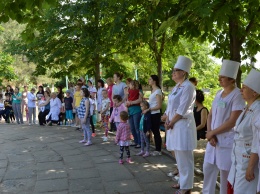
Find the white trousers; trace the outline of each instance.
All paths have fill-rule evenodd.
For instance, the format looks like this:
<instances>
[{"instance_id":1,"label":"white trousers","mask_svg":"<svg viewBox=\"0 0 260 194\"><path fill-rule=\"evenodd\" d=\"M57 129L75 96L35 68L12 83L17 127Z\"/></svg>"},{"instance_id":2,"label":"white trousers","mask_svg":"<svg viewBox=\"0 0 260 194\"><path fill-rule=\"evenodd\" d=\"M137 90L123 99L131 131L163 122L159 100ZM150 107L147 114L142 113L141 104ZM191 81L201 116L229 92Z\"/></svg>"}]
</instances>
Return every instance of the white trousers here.
<instances>
[{"instance_id":1,"label":"white trousers","mask_svg":"<svg viewBox=\"0 0 260 194\"><path fill-rule=\"evenodd\" d=\"M180 189L191 189L193 188L194 176L194 159L193 152L192 150L188 151L180 151L176 150L174 151L176 159L179 172L179 179Z\"/></svg>"},{"instance_id":2,"label":"white trousers","mask_svg":"<svg viewBox=\"0 0 260 194\"><path fill-rule=\"evenodd\" d=\"M227 182L229 171L221 170L218 169L217 165L204 162L203 167L204 178L203 187L203 194L214 194L216 189L216 185L217 177L220 170L220 194L227 194L227 188L228 180Z\"/></svg>"}]
</instances>

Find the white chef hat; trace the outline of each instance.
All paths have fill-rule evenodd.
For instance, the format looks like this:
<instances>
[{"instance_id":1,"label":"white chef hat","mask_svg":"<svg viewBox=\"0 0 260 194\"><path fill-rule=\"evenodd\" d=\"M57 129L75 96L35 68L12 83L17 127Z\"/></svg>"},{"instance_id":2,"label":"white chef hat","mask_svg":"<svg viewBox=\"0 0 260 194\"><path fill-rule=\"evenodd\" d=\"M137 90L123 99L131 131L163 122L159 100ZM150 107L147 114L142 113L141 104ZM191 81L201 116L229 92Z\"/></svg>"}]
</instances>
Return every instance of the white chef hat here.
<instances>
[{"instance_id":1,"label":"white chef hat","mask_svg":"<svg viewBox=\"0 0 260 194\"><path fill-rule=\"evenodd\" d=\"M239 62L228 60L223 60L221 68L219 75L224 76L231 78L236 79L238 71L240 64Z\"/></svg>"},{"instance_id":2,"label":"white chef hat","mask_svg":"<svg viewBox=\"0 0 260 194\"><path fill-rule=\"evenodd\" d=\"M192 63L191 59L184 56L179 56L177 61L174 67L175 68L180 69L188 73L190 73L190 69L192 65Z\"/></svg>"},{"instance_id":3,"label":"white chef hat","mask_svg":"<svg viewBox=\"0 0 260 194\"><path fill-rule=\"evenodd\" d=\"M243 83L243 84L247 86L253 90L257 93L260 94L260 72L254 69L252 69L247 76Z\"/></svg>"}]
</instances>

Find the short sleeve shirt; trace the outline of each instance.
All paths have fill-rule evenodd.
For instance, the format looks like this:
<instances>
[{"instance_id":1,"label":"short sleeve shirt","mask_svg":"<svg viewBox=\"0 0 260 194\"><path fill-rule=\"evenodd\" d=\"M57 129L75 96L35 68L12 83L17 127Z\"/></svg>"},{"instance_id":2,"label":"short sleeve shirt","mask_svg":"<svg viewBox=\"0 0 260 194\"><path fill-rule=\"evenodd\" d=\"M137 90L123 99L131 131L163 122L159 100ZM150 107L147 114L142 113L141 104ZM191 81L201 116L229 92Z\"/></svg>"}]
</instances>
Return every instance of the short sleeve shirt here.
<instances>
[{"instance_id":1,"label":"short sleeve shirt","mask_svg":"<svg viewBox=\"0 0 260 194\"><path fill-rule=\"evenodd\" d=\"M113 85L112 91L113 89L113 95L120 95L122 98L123 100L124 96L124 91L125 87L127 87L125 83L123 82L121 82L118 84Z\"/></svg>"},{"instance_id":2,"label":"short sleeve shirt","mask_svg":"<svg viewBox=\"0 0 260 194\"><path fill-rule=\"evenodd\" d=\"M73 98L71 97L65 97L64 100L65 106L65 110L72 110L73 109L72 105L73 101Z\"/></svg>"},{"instance_id":3,"label":"short sleeve shirt","mask_svg":"<svg viewBox=\"0 0 260 194\"><path fill-rule=\"evenodd\" d=\"M107 107L108 105L109 107L110 99L108 98L104 99L102 99L102 110L105 110ZM106 112L103 114L107 115L110 115L110 109L108 108Z\"/></svg>"},{"instance_id":4,"label":"short sleeve shirt","mask_svg":"<svg viewBox=\"0 0 260 194\"><path fill-rule=\"evenodd\" d=\"M151 94L149 98L149 102L150 108L156 107L157 105L157 100L156 96L158 95L162 96L162 92L161 89L157 89L152 93ZM160 113L160 110L154 110L156 111L151 111L151 115L152 114Z\"/></svg>"},{"instance_id":5,"label":"short sleeve shirt","mask_svg":"<svg viewBox=\"0 0 260 194\"><path fill-rule=\"evenodd\" d=\"M80 91L75 91L74 96L75 101L75 105L77 108L80 104L82 97L80 93Z\"/></svg>"},{"instance_id":6,"label":"short sleeve shirt","mask_svg":"<svg viewBox=\"0 0 260 194\"><path fill-rule=\"evenodd\" d=\"M22 97L22 94L21 93L15 94L15 92L12 96L12 101L14 104L18 104L21 103L21 99L16 98L18 97Z\"/></svg>"}]
</instances>

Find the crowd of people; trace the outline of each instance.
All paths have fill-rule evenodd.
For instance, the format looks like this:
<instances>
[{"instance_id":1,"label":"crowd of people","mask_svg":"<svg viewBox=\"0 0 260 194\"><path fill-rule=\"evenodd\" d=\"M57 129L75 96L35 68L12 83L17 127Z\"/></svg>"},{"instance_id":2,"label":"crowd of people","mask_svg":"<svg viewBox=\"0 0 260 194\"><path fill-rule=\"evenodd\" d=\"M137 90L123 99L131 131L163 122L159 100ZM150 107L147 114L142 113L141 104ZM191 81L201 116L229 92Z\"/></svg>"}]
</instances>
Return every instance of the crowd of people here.
<instances>
[{"instance_id":1,"label":"crowd of people","mask_svg":"<svg viewBox=\"0 0 260 194\"><path fill-rule=\"evenodd\" d=\"M49 88L38 87L37 94L35 87L30 90L25 86L23 92L19 92L19 88L12 89L11 86L7 86L5 94L5 102L0 101L0 114L7 124L16 119L17 124L23 124L24 112L29 125L36 124L36 109L38 109L38 120L40 126L58 124L63 124L73 126L83 130L84 138L78 142L90 147L94 143L95 131L94 118L98 113L104 132L103 141L108 141L108 131L116 131L115 143L120 147L119 165L124 163L123 156L125 150L127 155L126 162L131 163L132 161L130 150L130 146L141 150L135 155L145 157L162 155L162 140L160 128L165 128L166 134L166 147L176 159L178 168L173 172L168 173L169 177L178 174L179 178L178 184L171 185L177 190L176 194L192 192L194 177L194 160L193 151L197 145L197 140L206 138L208 142L206 149L203 167L204 178L203 185L203 194L214 194L215 192L217 178L220 171L220 193L251 194L260 191L258 162L259 158L260 123L258 119L260 115L260 72L252 69L243 83L242 89L238 89L235 82L240 63L228 60L223 60L218 80L222 89L217 92L210 111L203 105L204 97L203 91L196 89L197 82L196 78L189 78L192 61L187 57L179 56L172 73L172 79L176 84L169 94L167 106L164 105L164 95L159 84L159 79L157 75L151 75L148 81L151 91L149 99L145 100L142 88L138 81L127 77L126 82L122 81L123 77L121 73L114 73L113 78L107 78L106 83L103 79L97 80L97 89L93 84L93 80L79 79L75 87L71 86L64 95L61 87L57 87L57 92L51 92ZM150 152L150 142L152 135L154 139L155 151Z\"/></svg>"}]
</instances>

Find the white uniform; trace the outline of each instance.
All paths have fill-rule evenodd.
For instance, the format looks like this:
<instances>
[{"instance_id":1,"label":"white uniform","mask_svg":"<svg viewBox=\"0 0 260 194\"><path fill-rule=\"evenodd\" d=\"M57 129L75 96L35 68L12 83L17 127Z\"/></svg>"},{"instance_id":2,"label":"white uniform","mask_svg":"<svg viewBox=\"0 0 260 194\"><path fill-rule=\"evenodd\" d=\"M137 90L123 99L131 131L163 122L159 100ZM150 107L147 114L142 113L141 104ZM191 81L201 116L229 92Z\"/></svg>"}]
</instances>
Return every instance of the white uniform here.
<instances>
[{"instance_id":1,"label":"white uniform","mask_svg":"<svg viewBox=\"0 0 260 194\"><path fill-rule=\"evenodd\" d=\"M215 193L215 190L218 173L220 169L220 184L221 182L220 194L227 194L227 179L228 175L231 165L231 153L233 144L234 134L235 134L233 129L230 129L230 131L217 135L218 142L216 147L211 146L210 143L207 144L204 161L203 168L204 175L203 194L210 194ZM236 88L229 94L223 98L221 97L223 90L219 91L216 96L212 104L212 114L211 129L213 130L221 126L224 122L228 120L233 110L234 111L243 110L245 103L242 97L238 88Z\"/></svg>"},{"instance_id":2,"label":"white uniform","mask_svg":"<svg viewBox=\"0 0 260 194\"><path fill-rule=\"evenodd\" d=\"M47 118L48 120L51 115L51 120L56 121L60 120L59 119L60 110L62 106L60 99L56 97L55 99L51 98L50 101L50 111L46 118Z\"/></svg>"},{"instance_id":3,"label":"white uniform","mask_svg":"<svg viewBox=\"0 0 260 194\"><path fill-rule=\"evenodd\" d=\"M260 110L256 111L255 110L255 116L256 114L255 119L253 123L253 131L254 135L251 151L253 153L255 153L255 150L257 150L258 156L260 159L260 118L259 120L260 116ZM257 192L260 192L260 174L258 171L259 176L258 179ZM260 160L258 160L258 169L260 169Z\"/></svg>"},{"instance_id":4,"label":"white uniform","mask_svg":"<svg viewBox=\"0 0 260 194\"><path fill-rule=\"evenodd\" d=\"M167 130L166 142L166 146L169 151L173 151L174 149L175 154L180 175L180 179L179 180L181 189L189 189L193 188L194 172L194 162L193 151L197 145L196 130L196 126L193 114L193 110L194 106L196 93L193 85L186 79L178 88L179 83L173 88L172 92L169 96L166 114L170 120L177 114L181 115L183 118L176 122L173 129Z\"/></svg>"},{"instance_id":5,"label":"white uniform","mask_svg":"<svg viewBox=\"0 0 260 194\"><path fill-rule=\"evenodd\" d=\"M255 168L254 174L256 178L252 181L248 182L245 178L246 171L250 157L251 152L257 153L257 149L254 150L252 146L253 137L254 137L253 127L256 110L260 110L260 101L256 101L249 107L248 111L244 110L241 114L236 123L236 127L234 128L235 134L232 152L231 158L232 162L231 168L229 173L228 180L234 188L234 194L249 194L256 193L257 188L258 176L258 167Z\"/></svg>"}]
</instances>

